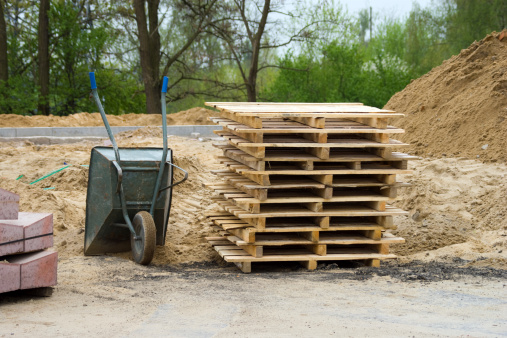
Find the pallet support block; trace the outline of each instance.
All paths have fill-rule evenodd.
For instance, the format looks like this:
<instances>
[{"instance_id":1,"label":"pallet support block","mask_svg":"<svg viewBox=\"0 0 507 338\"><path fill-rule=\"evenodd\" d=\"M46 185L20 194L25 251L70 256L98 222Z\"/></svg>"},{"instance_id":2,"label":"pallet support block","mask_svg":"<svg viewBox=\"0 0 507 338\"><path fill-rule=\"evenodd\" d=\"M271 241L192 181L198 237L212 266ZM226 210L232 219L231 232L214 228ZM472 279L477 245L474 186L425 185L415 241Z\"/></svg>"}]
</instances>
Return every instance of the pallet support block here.
<instances>
[{"instance_id":1,"label":"pallet support block","mask_svg":"<svg viewBox=\"0 0 507 338\"><path fill-rule=\"evenodd\" d=\"M320 227L324 229L328 229L330 225L330 218L329 216L326 216L322 217L317 217L315 221L315 224Z\"/></svg>"},{"instance_id":2,"label":"pallet support block","mask_svg":"<svg viewBox=\"0 0 507 338\"><path fill-rule=\"evenodd\" d=\"M244 273L251 273L251 262L235 262L235 265Z\"/></svg>"},{"instance_id":3,"label":"pallet support block","mask_svg":"<svg viewBox=\"0 0 507 338\"><path fill-rule=\"evenodd\" d=\"M317 261L315 260L310 260L306 261L300 261L299 263L308 270L315 270L317 267Z\"/></svg>"},{"instance_id":4,"label":"pallet support block","mask_svg":"<svg viewBox=\"0 0 507 338\"><path fill-rule=\"evenodd\" d=\"M380 260L378 259L367 259L369 260L365 260L365 265L369 267L376 267L376 268L380 267Z\"/></svg>"},{"instance_id":5,"label":"pallet support block","mask_svg":"<svg viewBox=\"0 0 507 338\"><path fill-rule=\"evenodd\" d=\"M241 246L241 248L252 256L256 258L262 257L263 255L263 248L262 246L250 245L243 245L245 246Z\"/></svg>"}]
</instances>

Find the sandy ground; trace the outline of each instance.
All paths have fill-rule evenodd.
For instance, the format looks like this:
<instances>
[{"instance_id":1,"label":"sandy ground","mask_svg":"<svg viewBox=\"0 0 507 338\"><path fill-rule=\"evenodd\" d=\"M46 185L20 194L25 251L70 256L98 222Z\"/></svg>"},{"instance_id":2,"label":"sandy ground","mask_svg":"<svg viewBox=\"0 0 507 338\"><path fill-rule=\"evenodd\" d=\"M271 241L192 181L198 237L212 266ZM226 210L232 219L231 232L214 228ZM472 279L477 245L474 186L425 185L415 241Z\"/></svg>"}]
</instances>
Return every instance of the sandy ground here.
<instances>
[{"instance_id":1,"label":"sandy ground","mask_svg":"<svg viewBox=\"0 0 507 338\"><path fill-rule=\"evenodd\" d=\"M84 257L80 256L61 261L59 269L60 282L53 296L48 298L34 298L11 293L0 299L0 337L21 336L60 337L72 337L80 335L103 337L144 337L148 336L181 337L313 337L331 336L354 337L498 337L507 335L507 326L504 315L507 310L507 299L505 291L505 273L490 269L458 268L454 265L412 263L408 265L387 264L377 270L365 268L345 269L329 268L312 272L302 271L293 264L271 271L265 266L263 272L246 275L240 273L233 267L220 268L213 264L174 266L140 266L118 257Z\"/></svg>"},{"instance_id":2,"label":"sandy ground","mask_svg":"<svg viewBox=\"0 0 507 338\"><path fill-rule=\"evenodd\" d=\"M21 194L21 211L53 212L55 221L55 246L59 253L59 283L52 298L36 298L18 293L3 294L0 298L0 336L62 336L88 335L121 337L154 336L188 337L271 336L450 336L495 337L507 335L507 327L503 315L507 309L506 284L507 238L505 164L455 158L422 159L411 163L415 173L402 178L413 185L400 193L405 200L397 203L411 214L396 219L397 229L391 232L406 238L407 244L391 246L400 257L397 262L383 263L381 269L353 268L347 265L320 265L317 271L309 272L296 265L253 265L253 274L243 275L232 265L225 265L203 238L213 233L204 216L205 211L217 208L211 199L212 193L202 184L216 179L209 171L220 167L213 158L220 153L209 140L202 141L170 136L168 146L174 150L175 163L190 171L189 181L175 188L166 246L157 248L153 264L146 268L130 261L130 253L88 258L82 255L87 180L90 148L104 142L63 145L37 145L26 142L0 143L0 187ZM162 146L159 128L146 128L117 135L120 146ZM67 164L72 166L40 182L29 185L36 179Z\"/></svg>"},{"instance_id":3,"label":"sandy ground","mask_svg":"<svg viewBox=\"0 0 507 338\"><path fill-rule=\"evenodd\" d=\"M504 200L507 193L507 166L502 163L487 163L459 158L431 158L409 162L414 174L399 178L413 186L400 189L400 196L404 199L397 205L407 211L410 215L394 219L398 228L391 232L406 239L406 244L392 245L392 249L404 263L414 259L430 262L434 261L451 262L457 257L464 260L471 266L484 266L507 269L507 205ZM81 255L83 249L87 182L88 166L90 149L99 143L87 143L63 145L36 145L25 142L9 143L0 143L0 187L21 194L21 211L40 212L53 212L55 222L55 242L62 260ZM222 153L213 146L211 140L202 141L180 137L169 137L169 147L173 150L175 163L189 171L189 181L175 188L166 246L157 248L154 264L172 264L211 261L217 257L203 238L213 233L204 216L204 212L218 208L211 199L213 192L202 185L218 179L209 171L222 168L214 158ZM148 127L132 132L119 133L118 140L120 146L136 147L162 146L161 132L158 128ZM29 183L67 164L72 166L35 184ZM123 258L129 258L129 254L123 254Z\"/></svg>"}]
</instances>

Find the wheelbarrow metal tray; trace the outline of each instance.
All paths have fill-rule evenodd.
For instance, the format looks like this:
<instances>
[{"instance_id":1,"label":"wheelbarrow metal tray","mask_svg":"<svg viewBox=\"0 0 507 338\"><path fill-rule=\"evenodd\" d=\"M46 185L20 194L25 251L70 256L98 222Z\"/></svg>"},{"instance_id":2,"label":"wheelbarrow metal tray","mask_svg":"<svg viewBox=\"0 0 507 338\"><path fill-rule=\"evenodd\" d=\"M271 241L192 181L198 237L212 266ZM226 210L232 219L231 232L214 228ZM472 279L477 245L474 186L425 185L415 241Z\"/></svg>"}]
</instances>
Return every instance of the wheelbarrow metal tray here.
<instances>
[{"instance_id":1,"label":"wheelbarrow metal tray","mask_svg":"<svg viewBox=\"0 0 507 338\"><path fill-rule=\"evenodd\" d=\"M130 239L130 232L128 228L119 226L116 224L125 224L120 198L117 192L118 176L117 170L113 163L115 156L113 148L109 147L94 147L91 152L86 207L85 241L84 250L85 255L98 255L106 253L122 252L131 250ZM150 209L163 150L162 148L119 148L123 176L122 182L129 218L133 218L137 212ZM156 231L157 245L164 245L166 234L171 202L172 188L163 191L155 203L154 216ZM166 165L163 175L161 187L171 186L173 179L173 174L171 166ZM167 161L172 163L172 151L168 148Z\"/></svg>"}]
</instances>

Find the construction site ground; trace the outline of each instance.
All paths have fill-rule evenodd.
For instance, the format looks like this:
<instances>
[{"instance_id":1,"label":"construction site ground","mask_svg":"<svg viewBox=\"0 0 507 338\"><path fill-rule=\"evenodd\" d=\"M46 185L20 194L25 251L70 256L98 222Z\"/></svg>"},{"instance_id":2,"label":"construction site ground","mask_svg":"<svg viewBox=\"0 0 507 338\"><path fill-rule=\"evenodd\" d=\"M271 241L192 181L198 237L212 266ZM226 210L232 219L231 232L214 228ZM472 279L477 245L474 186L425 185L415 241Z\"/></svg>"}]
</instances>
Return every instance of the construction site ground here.
<instances>
[{"instance_id":1,"label":"construction site ground","mask_svg":"<svg viewBox=\"0 0 507 338\"><path fill-rule=\"evenodd\" d=\"M506 165L502 163L487 163L465 158L422 158L412 163L415 173L403 179L414 184L402 192L405 202L396 202L411 214L395 218L398 229L391 232L407 239L407 243L393 246L398 261L383 262L377 269L347 263L319 265L317 271L308 271L297 264L257 264L250 275L243 274L233 265L226 265L205 240L213 231L203 214L218 207L210 198L213 193L202 184L218 179L209 171L220 167L214 157L221 152L212 146L212 141L170 136L168 145L175 152L174 163L190 171L189 181L175 188L166 246L157 247L153 264L147 267L133 263L129 253L92 257L83 256L83 242L89 157L92 146L105 144L106 140L57 145L39 145L24 141L0 143L0 186L21 195L20 210L52 212L54 216L55 247L59 254L58 285L50 298L39 298L19 293L4 294L0 299L0 336L27 336L34 332L41 336L74 336L80 334L117 337L149 335L182 337L233 336L298 336L319 335L364 336L507 336L507 326L503 317L507 309L506 285L505 188ZM148 127L116 135L120 146L129 147L162 146L160 128ZM35 184L28 183L67 164L71 166Z\"/></svg>"},{"instance_id":2,"label":"construction site ground","mask_svg":"<svg viewBox=\"0 0 507 338\"><path fill-rule=\"evenodd\" d=\"M0 299L0 337L32 336L35 331L39 337L60 336L134 337L147 336L182 337L256 337L260 336L277 337L339 336L344 337L445 337L449 336L486 337L498 337L507 334L504 315L506 311L505 271L483 268L459 268L460 262L452 264L412 262L408 264L386 263L379 269L329 266L310 272L291 264L275 267L268 265L262 266L259 273L243 274L234 267L218 267L215 262L144 267L119 257L76 257L60 260L59 273L59 286L50 298L36 298L18 294L9 294Z\"/></svg>"}]
</instances>

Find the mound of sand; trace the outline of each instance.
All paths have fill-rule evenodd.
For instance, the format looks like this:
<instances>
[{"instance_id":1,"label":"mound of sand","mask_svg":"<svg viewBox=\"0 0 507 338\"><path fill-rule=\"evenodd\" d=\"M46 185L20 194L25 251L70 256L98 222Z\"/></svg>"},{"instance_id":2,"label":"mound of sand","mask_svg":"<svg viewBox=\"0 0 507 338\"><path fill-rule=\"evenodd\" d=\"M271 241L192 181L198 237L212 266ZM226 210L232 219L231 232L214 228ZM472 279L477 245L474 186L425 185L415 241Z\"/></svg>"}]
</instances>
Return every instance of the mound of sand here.
<instances>
[{"instance_id":1,"label":"mound of sand","mask_svg":"<svg viewBox=\"0 0 507 338\"><path fill-rule=\"evenodd\" d=\"M74 127L97 126L103 126L103 122L99 113L88 113L85 112L62 117L50 115L51 116L26 116L11 114L2 114L2 119L0 119L0 127ZM214 124L207 119L211 116L217 116L217 112L205 108L198 107L187 110L167 115L167 125L208 125ZM148 115L147 114L131 114L121 115L106 115L111 126L162 126L161 114Z\"/></svg>"},{"instance_id":2,"label":"mound of sand","mask_svg":"<svg viewBox=\"0 0 507 338\"><path fill-rule=\"evenodd\" d=\"M507 206L504 202L507 191L507 165L503 163L485 163L475 160L445 158L414 161L410 163L416 173L401 179L411 183L413 187L400 189L400 195L403 199L397 205L410 213L409 217L397 217L395 223L399 228L392 232L407 239L405 244L393 245L392 250L404 260L452 261L458 258L466 260L471 265L507 268ZM20 211L41 212L53 212L55 222L55 242L60 258L65 259L83 255L87 180L89 159L91 148L101 143L85 143L61 145L39 146L26 142L0 143L0 187L21 194ZM165 246L156 248L154 264L171 264L214 260L216 254L203 238L213 233L210 225L205 218L205 212L219 208L211 198L214 193L210 189L203 187L203 183L218 180L209 171L222 168L215 159L221 152L212 146L212 142L172 136L168 138L169 147L173 150L175 164L189 171L189 181L175 187ZM160 147L162 143L160 128L148 127L122 133L116 138L120 147ZM71 166L35 184L30 183L46 174L70 164ZM116 255L129 259L130 252ZM175 180L182 179L182 174L176 172Z\"/></svg>"},{"instance_id":3,"label":"mound of sand","mask_svg":"<svg viewBox=\"0 0 507 338\"><path fill-rule=\"evenodd\" d=\"M412 150L415 154L425 156L445 156L475 158L488 161L507 161L507 98L507 29L500 33L493 33L479 42L474 42L468 49L462 50L460 54L451 58L425 75L409 84L405 89L392 97L385 107L406 114L406 117L392 121L394 125L405 129L406 133L400 136L401 140L412 144Z\"/></svg>"},{"instance_id":4,"label":"mound of sand","mask_svg":"<svg viewBox=\"0 0 507 338\"><path fill-rule=\"evenodd\" d=\"M46 146L34 145L29 142L0 143L0 187L20 194L20 210L27 212L53 212L55 243L60 258L65 259L83 254L87 183L90 152L92 147L100 144L86 143ZM219 167L213 157L219 154L219 150L213 147L210 141L202 142L192 139L172 136L168 138L169 147L173 150L175 164L189 171L189 179L184 183L175 187L173 191L172 205L165 246L157 248L153 263L160 264L206 261L212 260L215 254L214 250L208 245L204 238L211 233L211 229L204 215L206 211L218 208L211 199L212 191L203 186L203 182L211 182L217 178L209 172ZM119 147L162 147L162 137L152 136L161 128L149 127L123 133L117 139ZM34 184L29 184L51 172L68 165L72 165ZM184 176L176 170L175 181L180 179ZM131 253L122 253L117 256L130 258Z\"/></svg>"},{"instance_id":5,"label":"mound of sand","mask_svg":"<svg viewBox=\"0 0 507 338\"><path fill-rule=\"evenodd\" d=\"M503 163L482 163L476 160L450 158L426 159L412 162L411 166L415 173L402 180L411 183L412 187L400 189L400 197L404 199L396 204L403 209L409 211L409 216L396 217L395 223L398 227L393 233L406 239L405 245L392 245L393 252L408 259L427 260L447 260L451 263L457 258L483 264L485 260L492 260L486 265L507 269L507 204L502 202L507 193L507 165Z\"/></svg>"}]
</instances>

